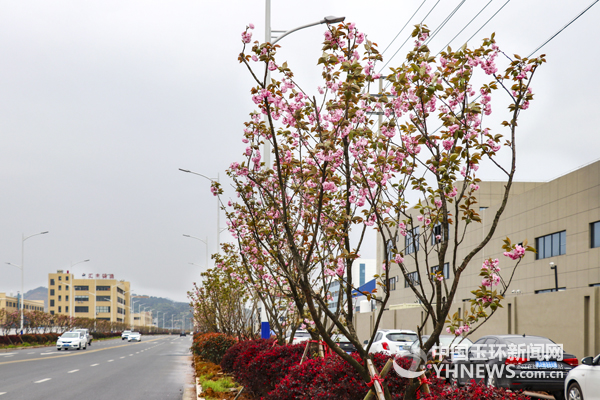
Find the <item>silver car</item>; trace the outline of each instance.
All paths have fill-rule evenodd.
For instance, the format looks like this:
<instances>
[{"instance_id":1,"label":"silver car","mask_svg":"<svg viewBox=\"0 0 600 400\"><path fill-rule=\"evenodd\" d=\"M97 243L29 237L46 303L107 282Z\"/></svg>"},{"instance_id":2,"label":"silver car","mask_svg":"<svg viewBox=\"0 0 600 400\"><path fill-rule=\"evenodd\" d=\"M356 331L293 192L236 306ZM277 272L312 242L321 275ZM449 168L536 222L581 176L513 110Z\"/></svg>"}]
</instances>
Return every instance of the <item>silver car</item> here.
<instances>
[{"instance_id":1,"label":"silver car","mask_svg":"<svg viewBox=\"0 0 600 400\"><path fill-rule=\"evenodd\" d=\"M134 341L141 342L141 333L137 332L131 332L128 336L128 341L130 342Z\"/></svg>"}]
</instances>

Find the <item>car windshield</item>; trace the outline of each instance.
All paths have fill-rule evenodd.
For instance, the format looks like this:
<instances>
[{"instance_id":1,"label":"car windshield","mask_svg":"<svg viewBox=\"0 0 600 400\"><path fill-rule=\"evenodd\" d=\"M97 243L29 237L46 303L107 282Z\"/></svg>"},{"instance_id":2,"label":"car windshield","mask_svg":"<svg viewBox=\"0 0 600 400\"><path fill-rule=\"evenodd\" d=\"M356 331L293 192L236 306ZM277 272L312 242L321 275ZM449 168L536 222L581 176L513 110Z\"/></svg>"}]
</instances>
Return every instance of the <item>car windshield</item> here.
<instances>
[{"instance_id":1,"label":"car windshield","mask_svg":"<svg viewBox=\"0 0 600 400\"><path fill-rule=\"evenodd\" d=\"M66 338L75 338L79 337L79 333L71 332L66 332L68 333L64 333L61 337Z\"/></svg>"},{"instance_id":2,"label":"car windshield","mask_svg":"<svg viewBox=\"0 0 600 400\"><path fill-rule=\"evenodd\" d=\"M296 331L294 336L297 337L310 337L310 334L308 332L304 331Z\"/></svg>"},{"instance_id":3,"label":"car windshield","mask_svg":"<svg viewBox=\"0 0 600 400\"><path fill-rule=\"evenodd\" d=\"M406 342L413 342L418 339L417 334L407 333L390 333L386 336L389 340L397 342L401 341Z\"/></svg>"}]
</instances>

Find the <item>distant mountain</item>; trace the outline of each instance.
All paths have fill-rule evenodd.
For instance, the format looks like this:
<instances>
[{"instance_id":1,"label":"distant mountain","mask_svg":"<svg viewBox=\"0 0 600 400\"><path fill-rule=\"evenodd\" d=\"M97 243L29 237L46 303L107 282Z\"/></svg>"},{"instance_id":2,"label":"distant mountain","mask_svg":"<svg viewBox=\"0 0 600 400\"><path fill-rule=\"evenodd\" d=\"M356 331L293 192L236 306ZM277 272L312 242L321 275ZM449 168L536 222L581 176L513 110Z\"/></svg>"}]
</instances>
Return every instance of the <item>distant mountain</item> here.
<instances>
[{"instance_id":1,"label":"distant mountain","mask_svg":"<svg viewBox=\"0 0 600 400\"><path fill-rule=\"evenodd\" d=\"M45 287L38 287L38 288L30 290L26 292L24 298L27 300L43 300L44 302L44 310L47 311L48 309L47 300L48 302L48 289Z\"/></svg>"},{"instance_id":2,"label":"distant mountain","mask_svg":"<svg viewBox=\"0 0 600 400\"><path fill-rule=\"evenodd\" d=\"M177 320L185 320L186 329L190 330L192 314L189 303L181 302L176 302L166 298L150 296L138 294L132 294L131 299L135 308L134 313L137 313L139 309L152 309L154 317L158 316L158 326L163 328L163 314L164 316L164 326L170 329L172 320L174 328L181 328L181 322L174 322Z\"/></svg>"}]
</instances>

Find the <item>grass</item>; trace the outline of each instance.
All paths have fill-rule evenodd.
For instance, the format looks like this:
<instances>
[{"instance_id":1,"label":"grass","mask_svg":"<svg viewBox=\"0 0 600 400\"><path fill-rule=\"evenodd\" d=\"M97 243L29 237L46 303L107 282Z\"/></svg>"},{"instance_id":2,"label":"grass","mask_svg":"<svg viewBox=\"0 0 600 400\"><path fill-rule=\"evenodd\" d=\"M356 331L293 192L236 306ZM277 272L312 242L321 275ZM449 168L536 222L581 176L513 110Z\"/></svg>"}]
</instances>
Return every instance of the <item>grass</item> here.
<instances>
[{"instance_id":1,"label":"grass","mask_svg":"<svg viewBox=\"0 0 600 400\"><path fill-rule=\"evenodd\" d=\"M207 380L201 382L202 388L205 390L209 388L216 392L225 392L232 388L237 387L237 384L228 377L224 377L215 381L216 380Z\"/></svg>"}]
</instances>

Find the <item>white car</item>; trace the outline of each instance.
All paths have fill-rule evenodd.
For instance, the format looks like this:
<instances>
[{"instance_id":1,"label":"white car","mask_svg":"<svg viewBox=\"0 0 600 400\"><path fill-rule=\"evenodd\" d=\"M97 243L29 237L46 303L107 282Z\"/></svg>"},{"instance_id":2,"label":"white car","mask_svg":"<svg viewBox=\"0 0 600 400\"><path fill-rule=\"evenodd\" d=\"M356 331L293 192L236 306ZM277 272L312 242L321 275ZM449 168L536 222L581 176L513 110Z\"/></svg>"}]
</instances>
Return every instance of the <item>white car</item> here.
<instances>
[{"instance_id":1,"label":"white car","mask_svg":"<svg viewBox=\"0 0 600 400\"><path fill-rule=\"evenodd\" d=\"M128 339L128 337L132 332L133 331L127 330L122 332L122 340Z\"/></svg>"},{"instance_id":2,"label":"white car","mask_svg":"<svg viewBox=\"0 0 600 400\"><path fill-rule=\"evenodd\" d=\"M581 360L581 365L578 366L570 370L565 380L565 398L569 400L600 400L600 354L595 357L586 357Z\"/></svg>"},{"instance_id":3,"label":"white car","mask_svg":"<svg viewBox=\"0 0 600 400\"><path fill-rule=\"evenodd\" d=\"M296 344L310 340L311 340L311 336L309 332L305 330L296 330L292 343L292 344ZM285 341L289 343L289 337L287 337Z\"/></svg>"},{"instance_id":4,"label":"white car","mask_svg":"<svg viewBox=\"0 0 600 400\"><path fill-rule=\"evenodd\" d=\"M128 340L129 342L136 341L141 342L141 333L137 332L130 332L128 336Z\"/></svg>"},{"instance_id":5,"label":"white car","mask_svg":"<svg viewBox=\"0 0 600 400\"><path fill-rule=\"evenodd\" d=\"M369 350L369 353L376 353L380 352L385 354L392 355L397 354L402 351L404 346L412 343L418 339L417 333L411 330L383 329L377 330L377 332L372 345ZM368 339L363 343L368 346Z\"/></svg>"},{"instance_id":6,"label":"white car","mask_svg":"<svg viewBox=\"0 0 600 400\"><path fill-rule=\"evenodd\" d=\"M85 335L80 332L65 332L62 336L58 338L56 345L58 352L62 349L67 350L71 348L79 350L87 348L87 339Z\"/></svg>"}]
</instances>

